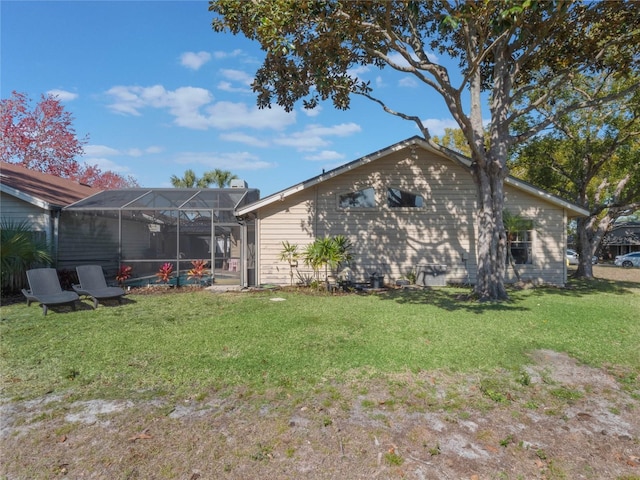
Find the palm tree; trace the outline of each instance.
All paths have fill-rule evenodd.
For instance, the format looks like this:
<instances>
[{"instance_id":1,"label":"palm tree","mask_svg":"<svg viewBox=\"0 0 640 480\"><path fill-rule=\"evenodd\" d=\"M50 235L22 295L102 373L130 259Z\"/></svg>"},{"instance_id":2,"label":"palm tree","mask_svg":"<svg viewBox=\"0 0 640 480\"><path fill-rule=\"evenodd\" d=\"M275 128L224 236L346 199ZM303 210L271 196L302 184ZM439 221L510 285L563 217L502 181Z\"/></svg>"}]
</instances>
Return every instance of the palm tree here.
<instances>
[{"instance_id":1,"label":"palm tree","mask_svg":"<svg viewBox=\"0 0 640 480\"><path fill-rule=\"evenodd\" d=\"M229 171L218 169L211 171L205 172L201 178L198 178L194 171L188 168L185 172L182 178L175 175L172 175L170 180L174 188L208 188L213 184L217 185L219 188L223 188L229 185L232 180L238 178L237 175L233 174Z\"/></svg>"},{"instance_id":2,"label":"palm tree","mask_svg":"<svg viewBox=\"0 0 640 480\"><path fill-rule=\"evenodd\" d=\"M196 188L200 182L197 177L194 171L188 168L185 172L182 178L175 175L172 175L170 180L174 188Z\"/></svg>"},{"instance_id":3,"label":"palm tree","mask_svg":"<svg viewBox=\"0 0 640 480\"><path fill-rule=\"evenodd\" d=\"M52 259L48 246L45 241L39 239L31 224L27 221L19 221L11 219L3 219L0 225L0 239L2 246L0 253L1 287L3 291L10 292L19 290L26 282L26 271L34 266L51 264Z\"/></svg>"},{"instance_id":4,"label":"palm tree","mask_svg":"<svg viewBox=\"0 0 640 480\"><path fill-rule=\"evenodd\" d=\"M203 180L205 177L210 184L216 184L220 188L224 188L230 185L231 180L239 178L238 176L230 172L230 171L218 169L216 168L215 170L204 173Z\"/></svg>"}]
</instances>

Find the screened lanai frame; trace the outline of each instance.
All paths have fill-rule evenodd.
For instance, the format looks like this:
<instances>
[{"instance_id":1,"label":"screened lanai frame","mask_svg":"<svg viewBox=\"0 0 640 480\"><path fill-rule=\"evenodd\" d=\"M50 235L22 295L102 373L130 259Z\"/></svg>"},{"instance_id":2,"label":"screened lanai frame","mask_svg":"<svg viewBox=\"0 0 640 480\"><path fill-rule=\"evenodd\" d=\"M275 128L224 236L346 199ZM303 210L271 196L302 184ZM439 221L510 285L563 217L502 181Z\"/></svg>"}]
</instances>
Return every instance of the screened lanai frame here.
<instances>
[{"instance_id":1,"label":"screened lanai frame","mask_svg":"<svg viewBox=\"0 0 640 480\"><path fill-rule=\"evenodd\" d=\"M205 284L215 283L246 286L253 285L255 268L255 227L252 220L238 220L235 216L235 209L259 199L259 190L245 188L193 189L163 188L151 189L138 188L104 191L66 207L61 214L58 251L58 268L71 268L81 264L94 263L102 265L106 275L114 280L117 272L122 266L132 266L132 275L126 284L130 286L152 285L160 282L156 274L166 262L172 265L173 273L170 283L181 285L196 283ZM206 266L205 276L200 279L189 277L188 272L196 261L203 261Z\"/></svg>"}]
</instances>

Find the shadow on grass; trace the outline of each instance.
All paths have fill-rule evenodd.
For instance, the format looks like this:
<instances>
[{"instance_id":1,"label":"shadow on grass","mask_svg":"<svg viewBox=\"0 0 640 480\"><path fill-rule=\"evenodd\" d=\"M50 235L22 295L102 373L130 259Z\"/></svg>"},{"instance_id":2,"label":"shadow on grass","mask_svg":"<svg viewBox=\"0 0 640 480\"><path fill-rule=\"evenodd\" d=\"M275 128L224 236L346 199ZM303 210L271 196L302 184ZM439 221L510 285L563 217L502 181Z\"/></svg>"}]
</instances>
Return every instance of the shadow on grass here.
<instances>
[{"instance_id":1,"label":"shadow on grass","mask_svg":"<svg viewBox=\"0 0 640 480\"><path fill-rule=\"evenodd\" d=\"M566 287L558 287L546 286L533 289L533 294L540 296L553 294L554 295L577 297L596 295L605 293L619 295L630 295L636 293L634 290L640 290L640 282L626 281L621 281L597 278L589 279L582 279L570 278Z\"/></svg>"},{"instance_id":2,"label":"shadow on grass","mask_svg":"<svg viewBox=\"0 0 640 480\"><path fill-rule=\"evenodd\" d=\"M482 314L499 311L526 311L530 309L519 304L517 292L509 292L512 300L505 302L478 302L471 294L471 288L466 293L464 289L451 287L433 288L427 288L421 289L404 289L392 290L379 294L379 298L383 300L395 301L400 304L429 304L448 311L465 311L471 313Z\"/></svg>"},{"instance_id":3,"label":"shadow on grass","mask_svg":"<svg viewBox=\"0 0 640 480\"><path fill-rule=\"evenodd\" d=\"M115 298L100 299L98 303L98 308L117 308L123 305L135 304L137 302L126 296L124 296L119 299ZM81 296L79 301L75 304L83 310L94 310L93 301L90 297L85 296Z\"/></svg>"},{"instance_id":4,"label":"shadow on grass","mask_svg":"<svg viewBox=\"0 0 640 480\"><path fill-rule=\"evenodd\" d=\"M378 294L380 299L391 301L401 304L430 304L448 311L463 311L480 315L487 313L499 311L526 311L531 309L522 305L523 296L531 296L542 297L550 295L555 295L571 297L583 297L602 294L629 295L640 289L640 282L607 280L608 279L569 279L567 286L563 287L546 286L532 287L524 289L510 285L506 287L511 300L503 302L479 302L473 297L471 288L467 292L462 288L447 287L437 288L414 288L391 290Z\"/></svg>"}]
</instances>

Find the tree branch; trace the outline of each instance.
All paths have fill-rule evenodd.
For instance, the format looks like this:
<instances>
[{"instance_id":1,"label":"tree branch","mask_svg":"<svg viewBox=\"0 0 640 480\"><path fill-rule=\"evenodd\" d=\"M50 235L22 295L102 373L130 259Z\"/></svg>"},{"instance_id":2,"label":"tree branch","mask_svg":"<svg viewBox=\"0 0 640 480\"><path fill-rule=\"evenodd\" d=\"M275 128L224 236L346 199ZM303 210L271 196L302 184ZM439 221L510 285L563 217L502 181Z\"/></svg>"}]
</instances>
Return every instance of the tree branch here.
<instances>
[{"instance_id":1,"label":"tree branch","mask_svg":"<svg viewBox=\"0 0 640 480\"><path fill-rule=\"evenodd\" d=\"M420 118L416 116L407 115L401 112L396 111L387 106L384 102L377 98L367 93L361 92L355 92L358 94L378 104L382 107L385 112L403 119L415 122L426 140L429 140L431 137L430 133L427 127L425 126Z\"/></svg>"}]
</instances>

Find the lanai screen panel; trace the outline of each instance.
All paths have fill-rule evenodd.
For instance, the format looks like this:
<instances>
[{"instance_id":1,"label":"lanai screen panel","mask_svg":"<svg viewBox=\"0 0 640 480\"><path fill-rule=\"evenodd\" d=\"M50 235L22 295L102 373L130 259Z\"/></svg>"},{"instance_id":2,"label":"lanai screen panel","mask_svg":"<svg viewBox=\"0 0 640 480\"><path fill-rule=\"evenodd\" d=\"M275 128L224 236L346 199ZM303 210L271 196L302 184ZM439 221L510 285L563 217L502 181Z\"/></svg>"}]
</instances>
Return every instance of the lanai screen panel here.
<instances>
[{"instance_id":1,"label":"lanai screen panel","mask_svg":"<svg viewBox=\"0 0 640 480\"><path fill-rule=\"evenodd\" d=\"M228 272L236 272L233 267L240 264L243 248L240 242L245 224L240 224L234 214L235 209L259 199L259 191L255 189L235 188L213 189L182 189L170 188L160 189L134 188L121 190L105 191L71 205L65 209L61 229L61 239L67 239L69 248L63 248L65 259L68 265L92 263L102 264L111 271L123 264L133 265L134 277L153 277L162 263L171 262L177 272L191 269L193 260L207 260L209 264ZM80 260L76 244L86 245L85 253Z\"/></svg>"}]
</instances>

